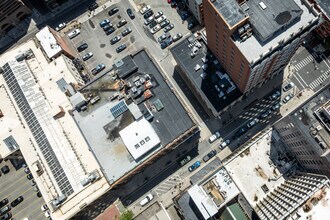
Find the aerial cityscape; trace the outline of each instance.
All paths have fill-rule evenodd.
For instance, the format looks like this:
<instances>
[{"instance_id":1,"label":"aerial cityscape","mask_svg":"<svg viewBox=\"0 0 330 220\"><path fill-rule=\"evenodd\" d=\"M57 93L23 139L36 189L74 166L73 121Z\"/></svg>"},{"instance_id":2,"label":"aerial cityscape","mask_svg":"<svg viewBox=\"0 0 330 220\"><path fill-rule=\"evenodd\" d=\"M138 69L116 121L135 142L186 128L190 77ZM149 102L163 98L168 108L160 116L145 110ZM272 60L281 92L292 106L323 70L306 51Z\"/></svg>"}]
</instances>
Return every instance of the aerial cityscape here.
<instances>
[{"instance_id":1,"label":"aerial cityscape","mask_svg":"<svg viewBox=\"0 0 330 220\"><path fill-rule=\"evenodd\" d=\"M0 6L0 220L224 220L327 220L330 216L330 0L1 0Z\"/></svg>"}]
</instances>

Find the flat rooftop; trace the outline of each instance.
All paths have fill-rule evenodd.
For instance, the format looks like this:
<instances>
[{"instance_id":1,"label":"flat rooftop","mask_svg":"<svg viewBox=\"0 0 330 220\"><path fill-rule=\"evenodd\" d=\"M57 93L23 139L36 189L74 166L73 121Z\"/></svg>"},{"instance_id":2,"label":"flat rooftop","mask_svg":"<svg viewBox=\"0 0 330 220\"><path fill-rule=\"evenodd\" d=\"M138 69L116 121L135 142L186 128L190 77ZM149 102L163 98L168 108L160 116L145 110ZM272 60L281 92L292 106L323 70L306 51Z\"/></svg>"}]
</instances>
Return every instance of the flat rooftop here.
<instances>
[{"instance_id":1,"label":"flat rooftop","mask_svg":"<svg viewBox=\"0 0 330 220\"><path fill-rule=\"evenodd\" d=\"M121 66L114 65L114 69L84 87L79 91L87 97L92 94L93 98L97 96L101 99L93 105L87 104L87 111L74 111L73 113L75 120L86 139L90 147L100 164L110 183L116 181L169 143L194 126L193 122L173 92L165 82L162 75L153 63L145 51L141 51L132 57L129 56L122 60L123 62ZM127 149L124 142L118 133L134 122L141 114L136 113L138 110L149 122L159 138L161 143L158 147L154 148L143 157L135 160ZM128 107L132 104L137 105L138 109L134 108L125 108L116 118L110 111L123 99ZM112 76L125 66L135 71L125 75L125 80L114 80ZM150 80L152 87L147 91L143 92L138 96L138 90L146 87L140 86L133 86L140 81L146 79ZM125 86L126 90L130 97L134 97L134 101L126 95L123 96L124 89L120 90L120 86ZM130 91L135 87L134 93ZM148 99L142 100L147 95ZM136 64L137 68L131 68L135 66Z\"/></svg>"},{"instance_id":2,"label":"flat rooftop","mask_svg":"<svg viewBox=\"0 0 330 220\"><path fill-rule=\"evenodd\" d=\"M241 96L241 92L237 89L234 83L224 71L219 63L215 58L208 50L206 45L203 40L197 40L201 47L198 51L195 57L191 58L192 49L191 45L194 44L187 39L183 40L170 49L180 67L185 73L189 80L197 91L202 97L212 111L216 112L220 111L229 105L235 100ZM200 65L200 69L196 71L195 69L196 65ZM205 70L203 70L204 60L207 67ZM192 37L193 35L189 36Z\"/></svg>"},{"instance_id":3,"label":"flat rooftop","mask_svg":"<svg viewBox=\"0 0 330 220\"><path fill-rule=\"evenodd\" d=\"M214 7L218 10L219 13L227 23L230 27L234 26L242 20L246 18L245 17L246 14L237 3L236 0L225 0L227 1L219 0L215 0L213 3Z\"/></svg>"},{"instance_id":4,"label":"flat rooftop","mask_svg":"<svg viewBox=\"0 0 330 220\"><path fill-rule=\"evenodd\" d=\"M302 132L303 132L304 136L308 138L311 143L315 143L313 145L314 150L320 155L322 155L327 152L328 155L330 148L330 92L329 90L330 86L326 88L310 100L304 105L299 108L294 112L289 115L295 123L294 124L299 127Z\"/></svg>"},{"instance_id":5,"label":"flat rooftop","mask_svg":"<svg viewBox=\"0 0 330 220\"><path fill-rule=\"evenodd\" d=\"M266 196L267 192L271 192L275 188L285 181L285 179L282 174L287 172L293 166L290 161L282 159L284 157L281 152L285 153L282 142L281 141L277 142L278 138L276 131L270 129L267 133L262 135L258 141L250 146L243 152L225 166L234 181L251 206L254 207L259 200ZM279 161L280 157L282 160L279 162L280 166L275 166L277 165L275 161ZM274 142L272 144L271 142L273 138ZM272 182L267 180L272 179Z\"/></svg>"},{"instance_id":6,"label":"flat rooftop","mask_svg":"<svg viewBox=\"0 0 330 220\"><path fill-rule=\"evenodd\" d=\"M330 2L327 0L316 0L316 1L320 6L327 16L330 17Z\"/></svg>"},{"instance_id":7,"label":"flat rooftop","mask_svg":"<svg viewBox=\"0 0 330 220\"><path fill-rule=\"evenodd\" d=\"M298 34L302 28L304 29L310 25L310 22L313 23L317 22L318 18L317 16L313 14L311 10L299 0L290 0L286 1L276 0L272 1L268 0L263 1L267 8L264 10L257 4L261 1L251 0L246 3L250 9L246 10L250 17L250 21L253 31L256 31L250 37L243 41L239 38L235 38L234 42L250 63L251 62L255 63L260 59L260 55L265 55L281 46L281 42L286 42L292 39L294 35Z\"/></svg>"},{"instance_id":8,"label":"flat rooftop","mask_svg":"<svg viewBox=\"0 0 330 220\"><path fill-rule=\"evenodd\" d=\"M201 214L203 215L204 219L208 219L216 214L220 208L237 196L240 192L239 190L225 169L221 167L221 169L217 171L214 175L198 184L195 185L188 190L188 192L198 209Z\"/></svg>"}]
</instances>

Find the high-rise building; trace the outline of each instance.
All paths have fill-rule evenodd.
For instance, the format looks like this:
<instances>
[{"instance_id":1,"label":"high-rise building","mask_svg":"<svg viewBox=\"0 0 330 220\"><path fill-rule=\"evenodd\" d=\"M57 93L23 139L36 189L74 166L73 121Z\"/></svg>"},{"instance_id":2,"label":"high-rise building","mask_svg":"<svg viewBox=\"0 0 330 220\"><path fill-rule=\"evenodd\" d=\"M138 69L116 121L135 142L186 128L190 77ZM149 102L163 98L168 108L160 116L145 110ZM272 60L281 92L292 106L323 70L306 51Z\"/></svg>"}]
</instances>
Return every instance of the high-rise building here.
<instances>
[{"instance_id":1,"label":"high-rise building","mask_svg":"<svg viewBox=\"0 0 330 220\"><path fill-rule=\"evenodd\" d=\"M3 0L1 1L0 2L0 37L3 36L10 30L16 26L30 14L31 14L31 12L27 6L20 0Z\"/></svg>"},{"instance_id":2,"label":"high-rise building","mask_svg":"<svg viewBox=\"0 0 330 220\"><path fill-rule=\"evenodd\" d=\"M241 0L203 0L204 21L205 23L208 47L216 57L241 91L245 93L269 79L282 70L300 45L306 35L318 25L319 21L319 12L310 4L306 1L294 0L251 0L247 1Z\"/></svg>"},{"instance_id":3,"label":"high-rise building","mask_svg":"<svg viewBox=\"0 0 330 220\"><path fill-rule=\"evenodd\" d=\"M320 174L324 174L330 177L330 100L329 86L291 114L285 117L275 125L275 128L287 146L295 155L298 161L307 171Z\"/></svg>"},{"instance_id":4,"label":"high-rise building","mask_svg":"<svg viewBox=\"0 0 330 220\"><path fill-rule=\"evenodd\" d=\"M326 38L330 37L330 8L329 1L327 0L309 0L309 2L313 3L318 10L322 12L323 21L319 27L316 30L320 37L325 38Z\"/></svg>"},{"instance_id":5,"label":"high-rise building","mask_svg":"<svg viewBox=\"0 0 330 220\"><path fill-rule=\"evenodd\" d=\"M196 18L201 25L204 25L204 18L203 7L202 0L186 0L186 4L192 13L195 18Z\"/></svg>"}]
</instances>

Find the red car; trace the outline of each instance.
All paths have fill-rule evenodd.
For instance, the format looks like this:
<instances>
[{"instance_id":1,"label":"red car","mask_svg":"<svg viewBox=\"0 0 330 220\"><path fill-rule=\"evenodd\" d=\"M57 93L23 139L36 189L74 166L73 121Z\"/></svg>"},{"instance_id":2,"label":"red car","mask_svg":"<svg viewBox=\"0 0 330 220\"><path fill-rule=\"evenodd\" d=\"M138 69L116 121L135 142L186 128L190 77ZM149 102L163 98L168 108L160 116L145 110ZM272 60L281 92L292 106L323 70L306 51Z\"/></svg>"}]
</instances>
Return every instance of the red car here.
<instances>
[{"instance_id":1,"label":"red car","mask_svg":"<svg viewBox=\"0 0 330 220\"><path fill-rule=\"evenodd\" d=\"M171 4L172 0L167 0L168 4Z\"/></svg>"}]
</instances>

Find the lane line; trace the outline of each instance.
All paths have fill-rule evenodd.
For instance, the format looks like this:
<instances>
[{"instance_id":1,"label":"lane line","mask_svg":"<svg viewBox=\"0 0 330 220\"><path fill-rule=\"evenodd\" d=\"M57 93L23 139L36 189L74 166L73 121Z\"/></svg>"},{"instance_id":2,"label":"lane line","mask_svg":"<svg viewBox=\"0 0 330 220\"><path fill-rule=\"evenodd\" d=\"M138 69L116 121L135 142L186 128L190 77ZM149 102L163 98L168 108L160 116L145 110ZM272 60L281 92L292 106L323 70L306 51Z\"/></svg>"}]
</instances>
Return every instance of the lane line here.
<instances>
[{"instance_id":1,"label":"lane line","mask_svg":"<svg viewBox=\"0 0 330 220\"><path fill-rule=\"evenodd\" d=\"M296 76L294 73L293 75L301 86L302 86L302 89L306 88L304 86Z\"/></svg>"},{"instance_id":2,"label":"lane line","mask_svg":"<svg viewBox=\"0 0 330 220\"><path fill-rule=\"evenodd\" d=\"M308 86L308 85L305 81L300 75L298 72L297 75L302 81L306 86L307 88Z\"/></svg>"}]
</instances>

